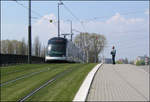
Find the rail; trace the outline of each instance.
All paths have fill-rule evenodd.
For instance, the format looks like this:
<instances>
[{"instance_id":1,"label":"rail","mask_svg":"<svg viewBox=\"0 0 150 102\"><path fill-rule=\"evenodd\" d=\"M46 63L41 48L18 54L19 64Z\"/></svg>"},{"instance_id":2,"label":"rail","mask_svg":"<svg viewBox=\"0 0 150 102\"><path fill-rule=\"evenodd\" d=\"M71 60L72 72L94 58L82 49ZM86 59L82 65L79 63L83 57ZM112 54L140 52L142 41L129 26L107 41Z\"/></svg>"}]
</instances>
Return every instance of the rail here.
<instances>
[{"instance_id":1,"label":"rail","mask_svg":"<svg viewBox=\"0 0 150 102\"><path fill-rule=\"evenodd\" d=\"M68 69L64 71L59 73L52 78L51 78L46 82L39 87L32 91L28 94L22 98L17 101L19 102L23 102L36 93L40 90L53 82L59 78L63 77L63 76L72 71L78 68L71 68L69 69Z\"/></svg>"}]
</instances>

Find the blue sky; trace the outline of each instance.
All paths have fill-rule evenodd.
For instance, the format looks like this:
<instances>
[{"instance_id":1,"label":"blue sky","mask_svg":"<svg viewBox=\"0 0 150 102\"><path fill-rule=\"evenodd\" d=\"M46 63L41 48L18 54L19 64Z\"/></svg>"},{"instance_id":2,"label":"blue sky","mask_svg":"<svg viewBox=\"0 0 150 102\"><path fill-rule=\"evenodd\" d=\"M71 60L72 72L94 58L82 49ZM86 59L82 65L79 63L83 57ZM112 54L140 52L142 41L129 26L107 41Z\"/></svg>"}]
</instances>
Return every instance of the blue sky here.
<instances>
[{"instance_id":1,"label":"blue sky","mask_svg":"<svg viewBox=\"0 0 150 102\"><path fill-rule=\"evenodd\" d=\"M149 34L149 18L148 20L149 14L149 1L93 1L64 1L64 3L73 13L76 16L82 21L86 29L84 30L78 20L73 17L62 5L60 9L61 27L61 32L64 33L69 32L69 24L68 19L73 21L73 28L78 30L82 32L87 31L85 32L90 32L99 33L105 35L107 39L108 46L111 46L105 49L104 54L107 57L111 57L109 53L112 45L115 45L118 53L117 59L126 57L132 60L136 58L136 56L141 55L148 54L149 44L148 45L149 38L148 40ZM21 40L24 36L27 41L27 34L28 14L28 10L19 5L13 1L2 1L2 10L1 14L2 20L1 25L2 23L2 39L14 39ZM35 11L41 15L41 17L32 12L32 17L39 17L36 19L32 19L32 23L33 27L32 34L33 41L35 36L39 36L41 41L43 45L46 45L48 38L52 37L57 35L57 27L56 29L57 23L57 1L50 1L52 2L44 1L33 1L32 4L32 10ZM44 17L54 19L55 23L53 25L49 24L48 20L44 20L43 21ZM27 7L29 3L26 1L17 1ZM100 19L93 19L97 17ZM76 34L78 32L73 32Z\"/></svg>"},{"instance_id":2,"label":"blue sky","mask_svg":"<svg viewBox=\"0 0 150 102\"><path fill-rule=\"evenodd\" d=\"M135 17L133 16L140 17L144 17L142 14L145 10L149 8L148 5L148 1L118 1L120 2L114 1L104 1L100 2L96 1L85 1L87 2L79 1L78 2L72 1L64 1L64 2L73 12L75 14L81 19L89 19L95 17L100 17L107 16L105 19L112 16L114 13L119 12L120 12L120 14L126 13L130 13L130 16L126 16L129 17ZM27 16L28 11L13 1L4 1L6 2L2 2L2 17L5 17L6 23L12 22L13 23L10 17L10 15L14 22L16 21L15 19L24 23L28 23L24 20L27 20L28 14ZM45 2L39 1L37 2L33 1L32 4L32 9L42 15L44 15L52 13L56 15L57 15L57 1L50 1L52 2L44 1ZM61 17L63 19L70 19L75 20L64 8L62 5L61 9L61 13L60 11ZM28 2L24 1L18 1L18 2L23 4L26 6L28 6ZM133 15L132 12L135 12ZM34 16L35 16L34 12L33 15Z\"/></svg>"}]
</instances>

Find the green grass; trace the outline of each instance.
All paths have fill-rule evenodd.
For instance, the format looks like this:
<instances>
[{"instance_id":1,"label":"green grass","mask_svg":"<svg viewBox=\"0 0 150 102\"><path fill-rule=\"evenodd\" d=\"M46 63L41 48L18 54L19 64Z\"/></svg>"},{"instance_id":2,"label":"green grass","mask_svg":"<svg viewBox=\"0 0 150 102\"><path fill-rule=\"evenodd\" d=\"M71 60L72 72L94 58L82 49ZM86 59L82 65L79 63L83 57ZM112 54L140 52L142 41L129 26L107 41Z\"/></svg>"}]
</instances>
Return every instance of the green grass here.
<instances>
[{"instance_id":1,"label":"green grass","mask_svg":"<svg viewBox=\"0 0 150 102\"><path fill-rule=\"evenodd\" d=\"M80 87L82 83L86 76L89 72L95 65L96 64L79 64L77 68L76 66L76 69L65 75L54 82L50 85L47 86L34 95L29 98L28 101L72 101L76 93Z\"/></svg>"},{"instance_id":2,"label":"green grass","mask_svg":"<svg viewBox=\"0 0 150 102\"><path fill-rule=\"evenodd\" d=\"M140 60L136 62L136 66L138 66L145 65L145 61L144 60Z\"/></svg>"},{"instance_id":3,"label":"green grass","mask_svg":"<svg viewBox=\"0 0 150 102\"><path fill-rule=\"evenodd\" d=\"M64 64L65 65L55 65L54 67L47 71L39 74L37 75L31 76L31 77L16 81L16 82L8 84L9 85L5 85L1 87L1 100L6 101L16 101L20 98L21 98L30 92L34 89L40 86L48 80L57 74L69 68L72 65L68 65Z\"/></svg>"},{"instance_id":4,"label":"green grass","mask_svg":"<svg viewBox=\"0 0 150 102\"><path fill-rule=\"evenodd\" d=\"M49 68L57 66L57 63L56 65L50 64L33 64L29 65L31 64L25 64L27 65L23 65L11 66L13 67L9 66L8 68L4 68L0 69L1 71L1 83L15 79L24 75L25 75L35 72L41 71L46 69Z\"/></svg>"},{"instance_id":5,"label":"green grass","mask_svg":"<svg viewBox=\"0 0 150 102\"><path fill-rule=\"evenodd\" d=\"M1 72L1 76L6 75L8 75L10 73L15 73L17 71L23 71L29 69L35 68L40 66L44 64L31 64L33 65L27 64L21 64L19 65L15 65L11 66L3 67L0 68Z\"/></svg>"},{"instance_id":6,"label":"green grass","mask_svg":"<svg viewBox=\"0 0 150 102\"><path fill-rule=\"evenodd\" d=\"M35 66L40 70L46 67L45 70L48 66L49 68L49 70L45 72L40 73L36 75L30 76L32 77L22 79L10 84L2 86L1 89L1 101L17 101L21 98L28 94L32 91L39 87L46 82L58 74L70 68L74 69L70 72L59 78L51 84L43 88L34 95L29 98L28 101L71 101L78 90L84 79L88 73L96 64L46 64L40 65L40 64L38 65L22 65L14 67L16 69L10 70L9 68L5 68L7 71L3 71L3 72L4 73L9 72L17 70L21 70L17 67L23 68L27 68L28 71L25 70L23 71L23 70L19 72L11 73L13 75L6 74L2 74L4 75L1 77L9 75L8 76L10 77L11 76L15 78L15 73L18 77L18 75L23 74L24 71L26 72L35 70L37 70L32 67ZM1 70L4 70L4 67L3 69ZM27 67L22 67L25 66Z\"/></svg>"}]
</instances>

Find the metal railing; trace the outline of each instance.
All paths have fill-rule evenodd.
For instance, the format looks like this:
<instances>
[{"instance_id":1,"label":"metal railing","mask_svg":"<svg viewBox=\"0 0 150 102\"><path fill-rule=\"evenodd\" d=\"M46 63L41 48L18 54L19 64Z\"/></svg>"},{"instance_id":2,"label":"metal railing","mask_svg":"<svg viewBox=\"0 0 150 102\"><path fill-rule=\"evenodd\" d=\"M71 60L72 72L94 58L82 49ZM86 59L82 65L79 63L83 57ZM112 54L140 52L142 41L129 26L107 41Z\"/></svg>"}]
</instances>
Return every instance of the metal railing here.
<instances>
[{"instance_id":1,"label":"metal railing","mask_svg":"<svg viewBox=\"0 0 150 102\"><path fill-rule=\"evenodd\" d=\"M28 56L27 55L23 55L9 54L0 54L0 66L2 66L14 64L28 63ZM34 63L44 63L45 62L45 58L43 57L32 56L31 59L33 64Z\"/></svg>"}]
</instances>

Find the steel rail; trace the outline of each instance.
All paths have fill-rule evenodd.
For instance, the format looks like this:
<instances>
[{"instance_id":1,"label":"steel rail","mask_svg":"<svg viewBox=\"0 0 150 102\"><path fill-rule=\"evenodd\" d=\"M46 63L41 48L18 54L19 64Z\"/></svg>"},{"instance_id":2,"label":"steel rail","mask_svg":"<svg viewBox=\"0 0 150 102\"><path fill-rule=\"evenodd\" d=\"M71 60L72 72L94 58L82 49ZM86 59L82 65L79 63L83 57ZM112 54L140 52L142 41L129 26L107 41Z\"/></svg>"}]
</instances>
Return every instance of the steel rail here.
<instances>
[{"instance_id":1,"label":"steel rail","mask_svg":"<svg viewBox=\"0 0 150 102\"><path fill-rule=\"evenodd\" d=\"M57 74L56 76L49 80L45 83L31 92L27 95L18 101L18 102L22 102L26 100L28 98L33 95L41 89L48 85L49 84L53 83L52 82L65 75L65 74L70 72L74 70L73 69L78 69L76 68L72 68L70 69L68 69L62 72Z\"/></svg>"},{"instance_id":2,"label":"steel rail","mask_svg":"<svg viewBox=\"0 0 150 102\"><path fill-rule=\"evenodd\" d=\"M44 72L50 69L48 67L47 69L39 71L33 72L29 74L26 74L18 78L8 81L1 83L0 82L0 87L6 85L10 83L12 83L25 78L30 77L34 75L38 74L42 72Z\"/></svg>"},{"instance_id":3,"label":"steel rail","mask_svg":"<svg viewBox=\"0 0 150 102\"><path fill-rule=\"evenodd\" d=\"M13 71L11 71L2 75L3 76L14 73L23 71L27 70L26 71L34 70L35 68L34 67L27 69L25 69L27 68L23 69L24 68ZM44 68L40 66L35 69L37 69ZM46 67L45 65L44 69Z\"/></svg>"}]
</instances>

